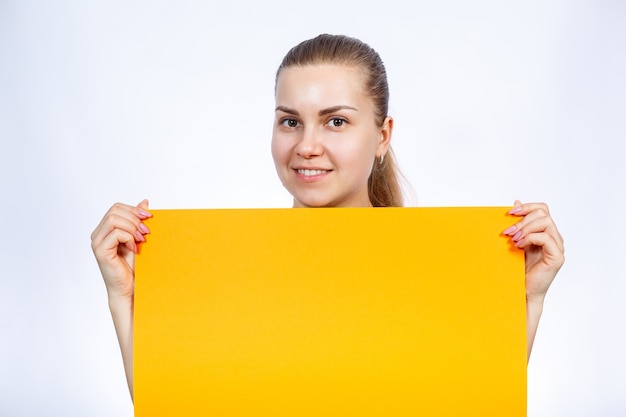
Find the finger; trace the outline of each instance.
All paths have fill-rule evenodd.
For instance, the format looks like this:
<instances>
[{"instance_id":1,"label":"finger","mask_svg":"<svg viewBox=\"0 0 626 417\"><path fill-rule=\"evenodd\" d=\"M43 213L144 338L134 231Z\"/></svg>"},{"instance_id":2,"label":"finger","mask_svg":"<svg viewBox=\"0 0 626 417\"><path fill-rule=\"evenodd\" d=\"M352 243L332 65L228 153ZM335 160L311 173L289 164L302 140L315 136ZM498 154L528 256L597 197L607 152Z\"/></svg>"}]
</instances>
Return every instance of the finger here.
<instances>
[{"instance_id":1,"label":"finger","mask_svg":"<svg viewBox=\"0 0 626 417\"><path fill-rule=\"evenodd\" d=\"M512 236L516 234L528 224L539 219L548 219L551 223L551 217L543 209L539 208L534 210L526 215L514 225L505 230L503 234L507 235Z\"/></svg>"},{"instance_id":2,"label":"finger","mask_svg":"<svg viewBox=\"0 0 626 417\"><path fill-rule=\"evenodd\" d=\"M546 203L522 203L518 200L516 200L513 208L509 212L509 214L519 216L524 216L535 210L542 210L549 215L549 209Z\"/></svg>"},{"instance_id":3,"label":"finger","mask_svg":"<svg viewBox=\"0 0 626 417\"><path fill-rule=\"evenodd\" d=\"M95 235L94 242L98 243L98 238L109 234L114 229L121 229L138 237L138 240L142 240L142 233L137 233L139 232L147 230L147 227L137 218L133 216L128 216L117 214L109 214L104 222L103 222L99 232Z\"/></svg>"},{"instance_id":4,"label":"finger","mask_svg":"<svg viewBox=\"0 0 626 417\"><path fill-rule=\"evenodd\" d=\"M533 233L528 235L523 239L517 242L516 246L522 249L526 249L535 246L541 247L543 256L544 263L557 270L563 265L565 259L564 254L557 242L552 236L547 233Z\"/></svg>"},{"instance_id":5,"label":"finger","mask_svg":"<svg viewBox=\"0 0 626 417\"><path fill-rule=\"evenodd\" d=\"M556 226L550 217L542 216L529 221L525 221L523 226L519 223L515 226L517 230L513 236L511 237L513 241L517 242L523 239L530 234L535 233L548 233L555 241L559 247L560 250L563 250L563 243L562 238L557 229Z\"/></svg>"},{"instance_id":6,"label":"finger","mask_svg":"<svg viewBox=\"0 0 626 417\"><path fill-rule=\"evenodd\" d=\"M526 208L522 207L519 213L523 213L530 209L530 212L524 216L522 220L515 225L505 230L504 234L511 236L515 236L519 231L527 225L535 221L536 219L545 217L548 221L548 224L545 229L556 239L562 249L564 246L564 240L549 212L548 206L543 203L530 203L522 206Z\"/></svg>"},{"instance_id":7,"label":"finger","mask_svg":"<svg viewBox=\"0 0 626 417\"><path fill-rule=\"evenodd\" d=\"M107 227L107 224L110 220L110 215L117 214L125 217L124 213L128 212L128 213L132 212L133 207L120 203L115 203L105 214L97 226L92 233L91 238L93 240L95 236L100 233L103 228Z\"/></svg>"},{"instance_id":8,"label":"finger","mask_svg":"<svg viewBox=\"0 0 626 417\"><path fill-rule=\"evenodd\" d=\"M147 218L152 217L152 214L148 212L143 208L138 206L131 206L120 203L115 203L109 210L102 219L101 224L104 224L108 221L116 216L118 216L134 223L139 227L139 223L143 220ZM147 204L147 200L143 200L146 201L139 204Z\"/></svg>"},{"instance_id":9,"label":"finger","mask_svg":"<svg viewBox=\"0 0 626 417\"><path fill-rule=\"evenodd\" d=\"M148 205L148 200L145 199L136 206L132 206L121 203L116 203L108 210L107 214L111 213L115 213L123 215L129 215L131 214L143 220L147 218L152 217L152 214L147 211Z\"/></svg>"},{"instance_id":10,"label":"finger","mask_svg":"<svg viewBox=\"0 0 626 417\"><path fill-rule=\"evenodd\" d=\"M137 219L143 220L147 218L152 217L152 214L147 211L147 200L143 200L138 206L132 206L121 203L116 203L108 210L103 219L103 220L112 215L118 215L126 218L133 221Z\"/></svg>"},{"instance_id":11,"label":"finger","mask_svg":"<svg viewBox=\"0 0 626 417\"><path fill-rule=\"evenodd\" d=\"M134 215L129 215L125 210L114 210L114 212L109 212L92 235L92 247L94 250L101 245L105 237L109 235L114 229L120 229L134 236L137 241L145 241L143 235L150 232L148 228L143 224L141 220Z\"/></svg>"},{"instance_id":12,"label":"finger","mask_svg":"<svg viewBox=\"0 0 626 417\"><path fill-rule=\"evenodd\" d=\"M564 241L562 236L559 231L551 216L541 216L529 219L530 215L524 218L524 224L521 230L523 237L531 233L544 232L548 233L555 241L561 251L564 251Z\"/></svg>"},{"instance_id":13,"label":"finger","mask_svg":"<svg viewBox=\"0 0 626 417\"><path fill-rule=\"evenodd\" d=\"M152 215L152 214L148 212L149 205L149 201L147 199L143 199L137 206L137 214L139 218L145 219L153 216Z\"/></svg>"},{"instance_id":14,"label":"finger","mask_svg":"<svg viewBox=\"0 0 626 417\"><path fill-rule=\"evenodd\" d=\"M532 216L532 212L521 221L504 231L503 234L508 235L513 242L518 242L527 236L532 233L548 233L555 241L561 251L564 251L564 243L563 239L551 217L542 215Z\"/></svg>"},{"instance_id":15,"label":"finger","mask_svg":"<svg viewBox=\"0 0 626 417\"><path fill-rule=\"evenodd\" d=\"M107 261L113 261L118 255L118 248L121 244L130 251L135 252L137 251L136 238L134 235L122 229L115 228L103 237L101 244L94 248L94 252L98 260Z\"/></svg>"}]
</instances>

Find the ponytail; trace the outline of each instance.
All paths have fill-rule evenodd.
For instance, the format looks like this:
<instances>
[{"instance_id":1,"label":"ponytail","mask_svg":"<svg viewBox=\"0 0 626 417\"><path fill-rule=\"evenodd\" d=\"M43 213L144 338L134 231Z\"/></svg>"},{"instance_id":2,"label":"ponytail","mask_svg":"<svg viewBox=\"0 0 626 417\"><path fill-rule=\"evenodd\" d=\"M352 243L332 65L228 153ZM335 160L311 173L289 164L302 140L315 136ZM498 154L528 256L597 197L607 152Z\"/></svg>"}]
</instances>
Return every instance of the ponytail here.
<instances>
[{"instance_id":1,"label":"ponytail","mask_svg":"<svg viewBox=\"0 0 626 417\"><path fill-rule=\"evenodd\" d=\"M379 159L375 160L371 175L368 180L368 192L370 201L374 207L403 207L403 201L402 190L400 184L399 172L396 163L394 154L390 146L381 164Z\"/></svg>"}]
</instances>

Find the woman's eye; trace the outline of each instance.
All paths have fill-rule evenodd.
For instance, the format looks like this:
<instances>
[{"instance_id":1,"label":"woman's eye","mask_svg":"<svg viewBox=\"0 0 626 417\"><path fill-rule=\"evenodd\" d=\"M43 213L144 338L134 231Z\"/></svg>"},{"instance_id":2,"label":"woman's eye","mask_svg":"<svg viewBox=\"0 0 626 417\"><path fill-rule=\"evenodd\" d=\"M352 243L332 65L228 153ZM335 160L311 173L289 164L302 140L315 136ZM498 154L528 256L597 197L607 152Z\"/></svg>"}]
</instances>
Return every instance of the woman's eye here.
<instances>
[{"instance_id":1,"label":"woman's eye","mask_svg":"<svg viewBox=\"0 0 626 417\"><path fill-rule=\"evenodd\" d=\"M346 122L346 120L341 118L333 118L329 120L328 125L332 127L342 127Z\"/></svg>"},{"instance_id":2,"label":"woman's eye","mask_svg":"<svg viewBox=\"0 0 626 417\"><path fill-rule=\"evenodd\" d=\"M299 124L297 120L292 118L286 118L281 121L281 124L286 127L293 128L298 127Z\"/></svg>"}]
</instances>

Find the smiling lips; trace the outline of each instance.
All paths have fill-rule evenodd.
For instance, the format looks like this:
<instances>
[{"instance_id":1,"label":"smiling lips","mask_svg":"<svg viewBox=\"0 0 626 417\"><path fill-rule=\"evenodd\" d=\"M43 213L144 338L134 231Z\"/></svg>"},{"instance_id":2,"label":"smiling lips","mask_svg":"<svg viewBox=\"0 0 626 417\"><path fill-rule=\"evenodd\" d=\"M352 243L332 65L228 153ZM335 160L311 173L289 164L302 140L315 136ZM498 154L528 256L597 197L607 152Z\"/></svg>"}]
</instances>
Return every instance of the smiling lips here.
<instances>
[{"instance_id":1,"label":"smiling lips","mask_svg":"<svg viewBox=\"0 0 626 417\"><path fill-rule=\"evenodd\" d=\"M300 177L304 179L311 180L320 178L331 172L330 170L314 169L296 169L296 170L298 177Z\"/></svg>"},{"instance_id":2,"label":"smiling lips","mask_svg":"<svg viewBox=\"0 0 626 417\"><path fill-rule=\"evenodd\" d=\"M299 169L297 170L299 174L307 176L311 176L320 175L325 173L329 171L326 170L316 169Z\"/></svg>"}]
</instances>

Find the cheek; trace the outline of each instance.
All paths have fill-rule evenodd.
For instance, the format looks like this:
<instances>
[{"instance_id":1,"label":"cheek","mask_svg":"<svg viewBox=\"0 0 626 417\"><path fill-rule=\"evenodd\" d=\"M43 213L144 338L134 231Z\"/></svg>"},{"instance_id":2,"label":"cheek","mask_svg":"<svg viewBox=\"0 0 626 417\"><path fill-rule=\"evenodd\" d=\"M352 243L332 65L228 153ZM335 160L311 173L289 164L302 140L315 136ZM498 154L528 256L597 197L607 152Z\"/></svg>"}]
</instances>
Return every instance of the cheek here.
<instances>
[{"instance_id":1,"label":"cheek","mask_svg":"<svg viewBox=\"0 0 626 417\"><path fill-rule=\"evenodd\" d=\"M281 164L285 163L288 155L289 155L289 150L286 141L281 139L279 134L278 136L275 131L272 136L271 147L271 151L274 162L277 167Z\"/></svg>"},{"instance_id":2,"label":"cheek","mask_svg":"<svg viewBox=\"0 0 626 417\"><path fill-rule=\"evenodd\" d=\"M371 169L374 159L377 147L377 143L371 134L363 134L357 136L351 140L346 140L338 141L332 145L335 149L333 153L341 157L344 162L354 167L363 167L367 170Z\"/></svg>"},{"instance_id":3,"label":"cheek","mask_svg":"<svg viewBox=\"0 0 626 417\"><path fill-rule=\"evenodd\" d=\"M271 153L274 160L276 163L277 157L279 154L279 148L280 148L278 140L276 136L276 132L274 131L272 135L271 144Z\"/></svg>"}]
</instances>

